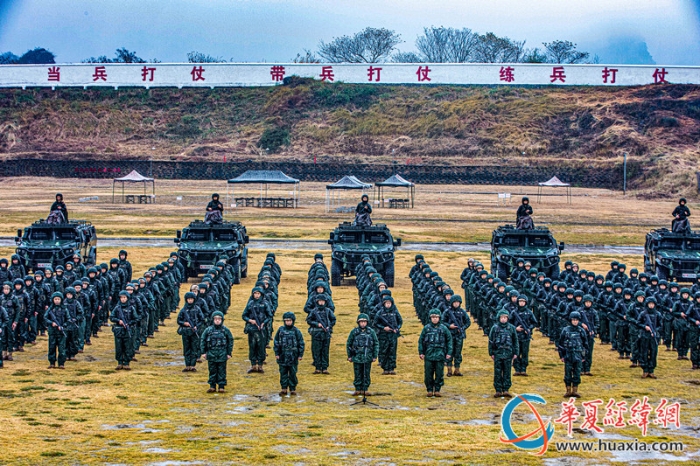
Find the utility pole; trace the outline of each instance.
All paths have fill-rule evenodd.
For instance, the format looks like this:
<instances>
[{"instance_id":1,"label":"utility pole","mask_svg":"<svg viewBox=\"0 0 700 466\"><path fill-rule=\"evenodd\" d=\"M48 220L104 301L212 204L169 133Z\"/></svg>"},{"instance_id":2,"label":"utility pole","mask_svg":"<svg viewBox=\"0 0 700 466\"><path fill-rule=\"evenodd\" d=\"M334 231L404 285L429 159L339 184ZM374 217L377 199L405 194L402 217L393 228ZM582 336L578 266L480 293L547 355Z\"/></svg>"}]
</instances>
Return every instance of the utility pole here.
<instances>
[{"instance_id":1,"label":"utility pole","mask_svg":"<svg viewBox=\"0 0 700 466\"><path fill-rule=\"evenodd\" d=\"M623 195L626 195L627 172L627 154L625 151L623 154Z\"/></svg>"}]
</instances>

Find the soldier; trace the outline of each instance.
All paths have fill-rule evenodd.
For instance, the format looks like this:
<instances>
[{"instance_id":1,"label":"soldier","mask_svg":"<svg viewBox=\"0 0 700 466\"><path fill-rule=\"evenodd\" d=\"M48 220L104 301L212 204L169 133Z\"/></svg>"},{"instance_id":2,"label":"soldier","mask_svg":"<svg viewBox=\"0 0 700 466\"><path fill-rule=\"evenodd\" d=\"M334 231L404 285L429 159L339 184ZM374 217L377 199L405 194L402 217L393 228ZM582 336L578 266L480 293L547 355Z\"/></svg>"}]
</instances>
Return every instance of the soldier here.
<instances>
[{"instance_id":1,"label":"soldier","mask_svg":"<svg viewBox=\"0 0 700 466\"><path fill-rule=\"evenodd\" d=\"M131 326L134 320L135 309L133 303L130 302L130 294L126 291L119 291L119 300L112 310L110 320L112 323L112 330L115 340L115 358L118 363L116 370L131 370L130 363L133 359L134 351L132 341L132 333Z\"/></svg>"},{"instance_id":2,"label":"soldier","mask_svg":"<svg viewBox=\"0 0 700 466\"><path fill-rule=\"evenodd\" d=\"M327 295L318 295L316 298L316 304L307 317L306 321L309 326L308 330L312 337L312 344L313 364L315 368L314 374L329 374L328 370L329 362L329 349L333 328L336 322L336 318L332 310L326 306L328 299Z\"/></svg>"},{"instance_id":3,"label":"soldier","mask_svg":"<svg viewBox=\"0 0 700 466\"><path fill-rule=\"evenodd\" d=\"M688 220L688 218L691 214L689 209L686 204L687 204L687 200L684 198L680 198L679 204L672 213L674 219L672 222L672 232L690 232L690 226Z\"/></svg>"},{"instance_id":4,"label":"soldier","mask_svg":"<svg viewBox=\"0 0 700 466\"><path fill-rule=\"evenodd\" d=\"M516 352L517 358L512 362L515 369L515 376L527 376L526 370L529 364L529 348L533 330L537 325L537 321L533 314L527 306L528 302L526 295L519 295L517 299L518 307L510 313L509 318L510 323L515 327L518 338L518 351Z\"/></svg>"},{"instance_id":5,"label":"soldier","mask_svg":"<svg viewBox=\"0 0 700 466\"><path fill-rule=\"evenodd\" d=\"M0 306L0 350L2 350L2 356L0 356L0 369L4 368L3 362L6 351L5 350L5 337L7 332L6 330L9 325L9 319L6 311L4 307Z\"/></svg>"},{"instance_id":6,"label":"soldier","mask_svg":"<svg viewBox=\"0 0 700 466\"><path fill-rule=\"evenodd\" d=\"M3 283L7 281L11 281L10 274L8 267L9 261L5 258L0 258L0 283Z\"/></svg>"},{"instance_id":7,"label":"soldier","mask_svg":"<svg viewBox=\"0 0 700 466\"><path fill-rule=\"evenodd\" d=\"M80 252L76 251L73 255L72 259L73 263L73 268L78 278L82 278L87 276L87 270L86 266L82 262L82 258Z\"/></svg>"},{"instance_id":8,"label":"soldier","mask_svg":"<svg viewBox=\"0 0 700 466\"><path fill-rule=\"evenodd\" d=\"M20 260L19 255L13 254L11 258L11 263L9 268L9 272L10 280L14 280L18 279L22 280L26 274L25 267L21 264Z\"/></svg>"},{"instance_id":9,"label":"soldier","mask_svg":"<svg viewBox=\"0 0 700 466\"><path fill-rule=\"evenodd\" d=\"M644 303L646 298L644 292L639 291L634 294L634 299L628 308L625 318L628 324L629 346L631 350L631 354L630 358L631 362L630 368L639 367L639 348L638 346L639 330L638 320L639 316L646 308Z\"/></svg>"},{"instance_id":10,"label":"soldier","mask_svg":"<svg viewBox=\"0 0 700 466\"><path fill-rule=\"evenodd\" d=\"M358 326L350 332L346 345L346 349L348 361L353 363L354 373L354 389L353 396L361 395L366 396L372 395L367 391L371 383L371 364L377 360L379 349L379 340L374 330L368 326L369 317L362 312L357 319Z\"/></svg>"},{"instance_id":11,"label":"soldier","mask_svg":"<svg viewBox=\"0 0 700 466\"><path fill-rule=\"evenodd\" d=\"M297 372L299 362L302 360L305 349L305 343L301 332L295 325L296 318L294 313L290 312L286 312L283 316L283 326L279 327L274 338L274 347L275 357L279 366L281 391L279 396L286 396L289 389L291 396L295 396L298 383Z\"/></svg>"},{"instance_id":12,"label":"soldier","mask_svg":"<svg viewBox=\"0 0 700 466\"><path fill-rule=\"evenodd\" d=\"M227 382L227 361L232 357L232 353L234 342L233 337L229 329L223 325L224 317L223 313L216 311L212 317L212 325L205 330L201 338L201 349L202 353L201 358L208 361L209 377L208 382L210 387L206 393L213 393L217 391L218 384L218 392L224 393Z\"/></svg>"},{"instance_id":13,"label":"soldier","mask_svg":"<svg viewBox=\"0 0 700 466\"><path fill-rule=\"evenodd\" d=\"M118 264L120 269L124 270L125 274L125 278L122 285L124 285L132 280L132 267L131 263L127 260L128 254L126 250L119 250L119 260Z\"/></svg>"},{"instance_id":14,"label":"soldier","mask_svg":"<svg viewBox=\"0 0 700 466\"><path fill-rule=\"evenodd\" d=\"M24 276L25 291L28 296L29 307L27 312L28 316L28 322L26 338L28 344L32 345L32 346L36 344L36 338L38 334L38 316L39 312L43 312L43 294L35 284L35 279L30 275Z\"/></svg>"},{"instance_id":15,"label":"soldier","mask_svg":"<svg viewBox=\"0 0 700 466\"><path fill-rule=\"evenodd\" d=\"M692 364L692 369L695 370L700 369L700 291L693 294L694 298L693 305L687 318L689 325L689 336L690 356Z\"/></svg>"},{"instance_id":16,"label":"soldier","mask_svg":"<svg viewBox=\"0 0 700 466\"><path fill-rule=\"evenodd\" d=\"M462 353L464 340L466 339L466 330L471 326L471 321L467 313L461 306L462 300L458 294L451 297L449 307L445 315L445 323L450 331L453 342L453 347L450 356L446 361L447 367L447 376L463 376L460 370L463 359ZM454 373L451 367L454 365Z\"/></svg>"},{"instance_id":17,"label":"soldier","mask_svg":"<svg viewBox=\"0 0 700 466\"><path fill-rule=\"evenodd\" d=\"M66 347L66 351L67 361L78 361L75 357L80 350L79 331L80 320L84 319L84 312L80 303L76 298L77 293L74 287L70 286L65 289L65 297L63 304L71 318L66 322L64 322L63 328L67 336Z\"/></svg>"},{"instance_id":18,"label":"soldier","mask_svg":"<svg viewBox=\"0 0 700 466\"><path fill-rule=\"evenodd\" d=\"M648 297L645 302L647 309L640 314L638 324L640 329L639 344L640 349L639 354L640 364L643 369L643 374L640 378L650 378L654 379L658 378L654 374L654 370L657 364L658 346L660 338L659 330L662 325L662 316L656 307L656 299L652 297Z\"/></svg>"},{"instance_id":19,"label":"soldier","mask_svg":"<svg viewBox=\"0 0 700 466\"><path fill-rule=\"evenodd\" d=\"M688 348L689 350L688 333L689 327L687 317L694 303L690 300L690 290L686 288L682 288L680 295L681 299L676 302L673 306L672 313L674 318L673 325L675 333L675 344L678 356L678 360L688 360Z\"/></svg>"},{"instance_id":20,"label":"soldier","mask_svg":"<svg viewBox=\"0 0 700 466\"><path fill-rule=\"evenodd\" d=\"M177 333L182 336L184 358L186 366L182 372L196 372L196 364L198 357L202 352L199 347L200 339L200 335L199 330L204 319L203 315L200 308L195 305L196 297L195 293L190 292L185 293L185 304L179 313L177 319L179 327Z\"/></svg>"},{"instance_id":21,"label":"soldier","mask_svg":"<svg viewBox=\"0 0 700 466\"><path fill-rule=\"evenodd\" d=\"M583 322L582 327L587 333L587 350L582 363L582 374L588 376L593 376L590 371L593 359L593 354L595 338L599 324L598 312L593 306L594 298L590 295L584 295L583 300L583 309L579 312L581 315L581 319Z\"/></svg>"},{"instance_id":22,"label":"soldier","mask_svg":"<svg viewBox=\"0 0 700 466\"><path fill-rule=\"evenodd\" d=\"M562 329L558 342L558 350L561 361L565 363L565 372L564 379L567 389L564 397L579 397L578 388L581 380L580 378L582 365L587 349L588 340L586 331L579 326L581 315L575 311L569 315L570 324Z\"/></svg>"},{"instance_id":23,"label":"soldier","mask_svg":"<svg viewBox=\"0 0 700 466\"><path fill-rule=\"evenodd\" d=\"M46 312L44 318L48 328L49 339L48 346L48 359L50 364L47 369L55 369L58 361L58 368L63 370L66 359L66 344L67 340L66 327L72 318L68 310L63 304L63 294L59 292L54 292L51 296L51 300L52 304Z\"/></svg>"},{"instance_id":24,"label":"soldier","mask_svg":"<svg viewBox=\"0 0 700 466\"><path fill-rule=\"evenodd\" d=\"M66 283L70 286L71 286L74 281L78 278L74 269L74 263L71 261L67 261L64 266L64 279Z\"/></svg>"},{"instance_id":25,"label":"soldier","mask_svg":"<svg viewBox=\"0 0 700 466\"><path fill-rule=\"evenodd\" d=\"M521 229L532 229L531 220L529 228L526 227L529 225L525 225L523 219L529 217L533 214L533 210L529 203L529 199L527 196L523 196L521 201L521 205L518 209L516 215L516 228Z\"/></svg>"},{"instance_id":26,"label":"soldier","mask_svg":"<svg viewBox=\"0 0 700 466\"><path fill-rule=\"evenodd\" d=\"M15 344L14 351L24 352L24 345L28 338L29 320L30 314L33 310L33 305L28 294L24 290L24 282L22 278L18 278L13 281L14 292L13 293L19 304L18 310L15 314L13 325L14 336Z\"/></svg>"},{"instance_id":27,"label":"soldier","mask_svg":"<svg viewBox=\"0 0 700 466\"><path fill-rule=\"evenodd\" d=\"M500 310L496 315L497 321L491 328L489 335L488 349L489 355L494 362L494 387L496 392L494 398L504 397L511 398L512 396L508 391L512 385L511 380L511 372L512 364L519 353L519 342L516 329L512 324L508 323L509 317L508 311L504 310Z\"/></svg>"},{"instance_id":28,"label":"soldier","mask_svg":"<svg viewBox=\"0 0 700 466\"><path fill-rule=\"evenodd\" d=\"M376 314L373 321L376 335L377 333L379 344L379 362L380 366L383 370L383 375L395 375L396 364L397 344L403 322L402 318L391 295L382 297L382 305L380 309Z\"/></svg>"},{"instance_id":29,"label":"soldier","mask_svg":"<svg viewBox=\"0 0 700 466\"><path fill-rule=\"evenodd\" d=\"M447 327L440 322L441 318L441 312L437 309L432 309L429 313L430 322L424 327L419 338L418 349L420 359L424 361L424 365L425 375L424 380L427 391L427 397L441 397L440 391L444 383L444 369L446 361L450 359L453 352L453 343L451 334Z\"/></svg>"},{"instance_id":30,"label":"soldier","mask_svg":"<svg viewBox=\"0 0 700 466\"><path fill-rule=\"evenodd\" d=\"M55 201L50 208L50 212L52 213L56 211L60 212L62 214L64 222L68 223L69 219L68 212L66 205L63 200L63 196L61 193L57 193L55 197Z\"/></svg>"},{"instance_id":31,"label":"soldier","mask_svg":"<svg viewBox=\"0 0 700 466\"><path fill-rule=\"evenodd\" d=\"M263 298L263 290L259 287L254 287L251 296L243 313L242 318L245 323L244 333L248 335L249 353L249 358L251 366L247 373L263 373L263 364L266 358L265 348L267 341L267 328L271 316L271 312L267 303ZM213 313L212 318L217 312Z\"/></svg>"}]
</instances>

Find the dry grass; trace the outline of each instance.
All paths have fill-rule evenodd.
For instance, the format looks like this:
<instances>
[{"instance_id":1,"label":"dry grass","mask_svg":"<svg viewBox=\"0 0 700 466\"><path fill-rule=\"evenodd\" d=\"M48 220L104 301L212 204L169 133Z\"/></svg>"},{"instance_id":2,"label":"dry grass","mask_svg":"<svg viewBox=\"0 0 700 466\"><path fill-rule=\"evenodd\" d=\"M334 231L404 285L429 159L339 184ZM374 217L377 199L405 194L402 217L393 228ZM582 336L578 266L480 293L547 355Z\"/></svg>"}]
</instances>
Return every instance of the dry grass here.
<instances>
[{"instance_id":1,"label":"dry grass","mask_svg":"<svg viewBox=\"0 0 700 466\"><path fill-rule=\"evenodd\" d=\"M693 183L687 184L675 167L688 165L690 172L698 170L700 87L679 85L618 88L572 87L560 88L383 86L309 83L291 87L232 89L58 89L0 90L0 157L26 157L75 158L120 159L201 160L257 161L310 162L316 155L325 162L340 164L363 162L387 165L394 160L433 165L529 165L562 164L574 170L582 165L605 166L618 162L624 152L643 169L635 177L635 186L661 195L692 192ZM267 154L257 146L265 131L280 126L290 131L290 143L275 154Z\"/></svg>"},{"instance_id":2,"label":"dry grass","mask_svg":"<svg viewBox=\"0 0 700 466\"><path fill-rule=\"evenodd\" d=\"M233 302L226 320L235 337L234 353L228 368L229 381L228 394L207 395L205 365L195 374L182 374L181 342L171 318L141 354L131 373L114 372L113 341L107 328L66 371L46 371L46 338L2 369L0 397L0 442L3 446L3 461L18 464L92 464L115 463L141 464L160 461L250 464L422 463L477 464L540 464L537 458L500 445L498 420L504 401L492 399L492 365L486 353L486 340L474 326L469 330L464 352L466 377L447 379L443 400L424 399L422 367L416 353L416 340L421 328L412 310L410 281L406 278L413 256L401 251L397 256L397 281L393 292L405 321L404 336L399 342L397 377L382 377L374 367L372 390L382 394L371 399L384 409L359 406L351 407L352 366L344 360L344 342L357 314L357 293L353 286L334 288L338 322L331 346L331 376L312 376L309 352L300 366L299 397L279 399L278 376L274 363L266 365L266 374L246 375L247 344L240 315L253 282L249 279L234 289ZM613 397L630 401L648 394L654 406L662 396L682 402L682 432L653 428L646 441L668 439L685 441L687 451L696 452L700 443L693 429L700 414L696 375L665 351L659 354L658 380L639 379L638 370L629 369L602 346L597 346L593 371L596 377L586 378L581 386L582 400ZM545 418L556 418L561 397L563 369L551 347L540 336L532 343L530 378L514 378L513 393L540 393L550 403L539 410ZM303 285L314 251L276 251L283 271L278 312L295 311L299 319L305 299ZM459 276L467 258L461 254L436 253L425 256L451 285L459 288ZM135 271L142 271L149 265L165 257L166 249L130 249ZM573 258L586 268L603 272L610 257L585 255ZM550 450L546 458L574 461L608 462L610 455L559 455ZM609 431L632 439L640 437L637 427ZM264 252L251 251L251 267L257 270L263 262ZM116 250L100 249L100 260L107 260ZM630 266L640 266L639 257L623 257ZM562 440L561 426L557 426L557 439ZM578 441L591 436L574 434ZM3 249L0 253L4 257L12 251ZM301 330L310 344L304 324Z\"/></svg>"},{"instance_id":3,"label":"dry grass","mask_svg":"<svg viewBox=\"0 0 700 466\"><path fill-rule=\"evenodd\" d=\"M374 221L388 223L394 235L408 241L454 241L459 242L490 241L491 232L497 225L513 222L521 193L529 195L535 211L535 223L549 225L558 241L576 244L643 245L644 236L649 229L670 225L670 214L677 202L675 198L664 200L645 200L610 190L575 188L572 204L567 204L562 191L548 190L544 194L557 194L561 196L543 196L541 204L536 201L536 188L528 186L419 185L417 189L416 209L375 209ZM204 208L212 192L219 192L226 203L226 184L222 181L157 181L158 205L112 204L111 180L32 178L4 178L0 183L0 213L4 220L0 226L0 235L15 235L17 230L46 215L55 193L59 191L63 193L73 218L88 219L95 224L100 236L175 236L175 230L184 227L194 218L202 218ZM227 209L226 218L241 220L248 228L250 236L256 238L326 239L329 231L339 222L351 219L352 214L325 213L325 183L301 183L301 207L297 209L259 209L251 208ZM508 206L497 205L497 192L512 192L514 198ZM354 206L359 198L359 192L347 192L341 199L343 205ZM258 196L260 191L250 186L246 191L236 191L236 195ZM270 191L271 196L291 196L286 187ZM387 191L385 197L405 197L405 190ZM99 201L80 203L78 198L99 195ZM700 206L691 199L690 208L696 212ZM138 194L140 189L133 187L127 193ZM183 198L182 202L175 201L178 196Z\"/></svg>"}]
</instances>

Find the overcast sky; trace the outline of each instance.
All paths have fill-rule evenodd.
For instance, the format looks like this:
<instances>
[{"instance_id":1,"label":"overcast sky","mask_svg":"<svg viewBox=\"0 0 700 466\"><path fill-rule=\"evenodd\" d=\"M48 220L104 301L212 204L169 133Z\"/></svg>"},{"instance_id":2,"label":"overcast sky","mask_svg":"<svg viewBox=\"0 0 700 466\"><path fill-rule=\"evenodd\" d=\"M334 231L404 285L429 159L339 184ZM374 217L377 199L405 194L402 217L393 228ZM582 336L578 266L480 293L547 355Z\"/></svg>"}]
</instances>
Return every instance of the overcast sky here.
<instances>
[{"instance_id":1,"label":"overcast sky","mask_svg":"<svg viewBox=\"0 0 700 466\"><path fill-rule=\"evenodd\" d=\"M518 40L527 40L526 47L541 46L542 42L560 39L571 40L581 49L599 55L602 63L654 63L668 65L700 65L700 0L360 0L82 0L0 0L0 52L11 51L18 55L37 46L45 47L57 55L57 62L78 62L90 56L113 55L116 48L125 47L146 59L155 58L163 62L185 62L187 52L195 50L233 61L248 62L287 62L304 49L315 50L320 40L328 41L337 36L354 33L368 26L389 28L398 31L405 42L398 47L403 51L415 50L415 40L425 26L467 27L478 33L492 32Z\"/></svg>"}]
</instances>

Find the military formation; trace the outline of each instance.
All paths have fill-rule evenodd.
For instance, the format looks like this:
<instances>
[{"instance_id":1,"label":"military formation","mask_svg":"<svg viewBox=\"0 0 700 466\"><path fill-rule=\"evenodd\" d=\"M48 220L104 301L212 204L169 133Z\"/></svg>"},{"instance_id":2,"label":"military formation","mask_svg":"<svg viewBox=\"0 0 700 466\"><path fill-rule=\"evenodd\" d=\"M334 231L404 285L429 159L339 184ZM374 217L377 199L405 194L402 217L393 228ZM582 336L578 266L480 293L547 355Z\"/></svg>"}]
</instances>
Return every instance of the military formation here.
<instances>
[{"instance_id":1,"label":"military formation","mask_svg":"<svg viewBox=\"0 0 700 466\"><path fill-rule=\"evenodd\" d=\"M633 269L627 274L625 265L614 260L606 277L580 268L569 260L557 280L547 277L526 261L517 258L510 285L489 274L480 262L470 259L461 277L468 308L477 324L489 338L489 348L514 347L503 352L508 355L511 351L516 376L527 376L529 342L535 328L558 349L560 358L565 365L566 397L577 397L582 375L590 377L596 340L619 354L619 359L630 359L630 368L642 368L642 378L656 379L655 371L659 345L665 345L667 351L676 351L680 360L688 360L689 349L693 369L700 368L699 352L700 322L700 278L692 287L684 288ZM510 386L510 368L504 367L495 372L496 395L508 396L507 391ZM506 330L515 332L517 339L503 337Z\"/></svg>"},{"instance_id":2,"label":"military formation","mask_svg":"<svg viewBox=\"0 0 700 466\"><path fill-rule=\"evenodd\" d=\"M464 345L472 320L488 340L488 354L494 363L494 397L511 398L512 376L528 376L530 343L536 330L554 346L564 367L565 397L580 397L581 376L591 376L596 341L630 362L630 368L642 368L642 378L654 378L659 346L677 352L677 360L690 360L694 370L700 369L700 277L688 288L632 268L628 275L626 265L613 260L606 276L582 269L570 260L554 279L524 260L517 258L506 282L490 274L480 262L470 258L461 276L464 300L419 253L410 272L415 313L423 328L418 339L418 355L424 366L424 382L428 397L440 397L446 377L463 377ZM97 266L86 266L78 252L66 263L27 274L18 255L0 261L0 347L2 351L1 365L37 342L37 337L48 335L49 369L65 369L65 361L74 361L110 323L114 334L116 370L130 370L138 355L173 313L177 311L177 332L182 338L185 372L197 372L196 364L208 361L209 393L224 392L227 385L227 363L233 352L233 334L223 323L231 305L236 272L226 256L219 258L198 283L192 285L180 304L180 285L188 280L177 251L135 280L127 251L121 250L118 257ZM346 355L354 370L354 395L370 396L372 363L378 362L384 376L396 375L398 342L404 322L387 283L366 254L354 270L358 295L358 315L346 341ZM268 253L241 316L248 342L249 374L264 373L269 349L273 349L280 376L281 396L298 394L298 368L306 349L303 334L296 325L296 313L285 311L280 328L274 328L282 272L274 253ZM333 300L328 268L321 253L315 255L307 275L307 296L303 309L311 341L313 375L329 374L331 341L336 323L336 307ZM690 214L683 199L673 214L676 221L687 221ZM59 194L51 211L58 211L65 221L69 213ZM525 198L518 212L519 219L533 214ZM220 210L214 197L207 211ZM361 208L357 208L369 218L370 209Z\"/></svg>"}]
</instances>

